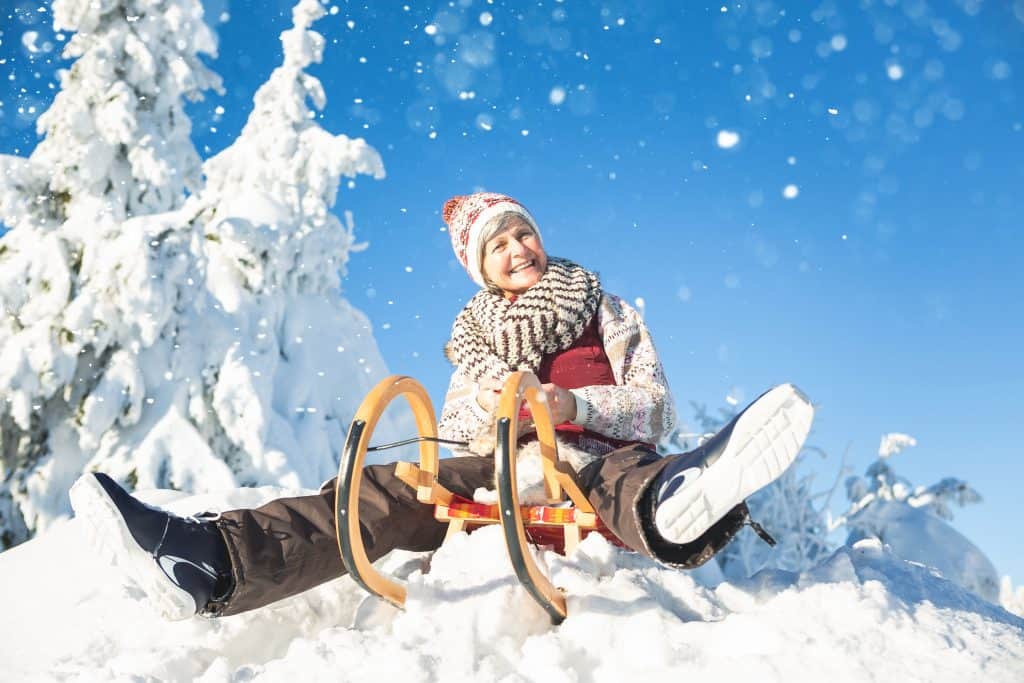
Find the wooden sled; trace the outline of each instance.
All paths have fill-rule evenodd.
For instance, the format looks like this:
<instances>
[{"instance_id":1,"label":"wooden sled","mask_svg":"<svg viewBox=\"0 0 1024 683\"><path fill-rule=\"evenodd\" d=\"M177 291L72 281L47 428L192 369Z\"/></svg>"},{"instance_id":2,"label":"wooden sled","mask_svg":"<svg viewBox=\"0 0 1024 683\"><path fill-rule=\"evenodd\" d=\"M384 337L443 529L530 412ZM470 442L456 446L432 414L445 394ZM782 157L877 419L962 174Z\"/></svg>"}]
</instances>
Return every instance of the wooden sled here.
<instances>
[{"instance_id":1,"label":"wooden sled","mask_svg":"<svg viewBox=\"0 0 1024 683\"><path fill-rule=\"evenodd\" d=\"M380 416L391 400L402 394L409 402L416 420L419 438L420 465L400 461L396 467L396 475L416 491L418 501L435 507L435 518L449 523L446 538L457 532L500 522L515 573L528 592L547 612L556 625L567 615L564 597L538 568L527 546L530 541L551 546L570 554L582 538L593 532L601 533L615 543L622 544L602 523L574 480L567 465L558 460L554 426L539 380L530 372L516 372L507 380L499 400L495 459L498 505L479 504L452 493L438 483L438 442L434 409L423 386L408 376L391 376L382 381L365 397L351 425L340 462L336 488L336 524L340 554L347 571L362 588L401 607L407 594L403 585L376 572L366 555L359 529L358 496L369 440ZM521 507L516 484L516 456L520 406L524 399L529 405L537 431L544 467L545 505Z\"/></svg>"}]
</instances>

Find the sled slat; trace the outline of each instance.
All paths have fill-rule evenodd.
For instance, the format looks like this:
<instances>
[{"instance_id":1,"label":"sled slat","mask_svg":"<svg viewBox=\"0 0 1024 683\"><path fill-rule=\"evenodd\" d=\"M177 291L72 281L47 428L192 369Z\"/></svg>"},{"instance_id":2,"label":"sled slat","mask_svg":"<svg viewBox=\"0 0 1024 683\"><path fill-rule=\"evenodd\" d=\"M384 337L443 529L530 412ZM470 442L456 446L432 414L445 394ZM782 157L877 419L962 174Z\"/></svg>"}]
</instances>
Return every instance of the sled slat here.
<instances>
[{"instance_id":1,"label":"sled slat","mask_svg":"<svg viewBox=\"0 0 1024 683\"><path fill-rule=\"evenodd\" d=\"M397 462L395 471L396 477L412 488L417 490L417 499L424 504L436 504L449 505L455 499L455 495L437 482L435 476L421 469L411 462Z\"/></svg>"},{"instance_id":2,"label":"sled slat","mask_svg":"<svg viewBox=\"0 0 1024 683\"><path fill-rule=\"evenodd\" d=\"M533 373L519 371L512 373L506 382L500 397L496 433L495 468L498 492L500 517L507 548L514 571L527 592L548 614L554 624L559 624L568 616L565 598L538 567L529 548L518 498L516 468L519 407L525 397L532 414L544 462L546 491L552 502L560 502L563 485L569 479L558 476L558 460L553 421L539 381ZM579 488L573 483L571 488L565 487L567 494L578 494L588 511L592 510Z\"/></svg>"},{"instance_id":3,"label":"sled slat","mask_svg":"<svg viewBox=\"0 0 1024 683\"><path fill-rule=\"evenodd\" d=\"M413 412L420 435L436 438L436 418L429 396L423 386L411 378L394 375L378 383L361 404L352 422L340 460L335 492L335 524L341 558L351 577L366 590L387 600L399 607L404 605L406 594L404 586L380 574L369 561L364 547L359 519L359 496L364 462L370 438L383 411L392 400L401 394L406 398ZM425 488L430 496L444 494L436 489L436 475L438 464L438 447L434 440L425 440L420 442L420 466L415 473L407 468L403 468L405 475L414 474L418 493ZM426 487L421 484L425 481L435 483Z\"/></svg>"}]
</instances>

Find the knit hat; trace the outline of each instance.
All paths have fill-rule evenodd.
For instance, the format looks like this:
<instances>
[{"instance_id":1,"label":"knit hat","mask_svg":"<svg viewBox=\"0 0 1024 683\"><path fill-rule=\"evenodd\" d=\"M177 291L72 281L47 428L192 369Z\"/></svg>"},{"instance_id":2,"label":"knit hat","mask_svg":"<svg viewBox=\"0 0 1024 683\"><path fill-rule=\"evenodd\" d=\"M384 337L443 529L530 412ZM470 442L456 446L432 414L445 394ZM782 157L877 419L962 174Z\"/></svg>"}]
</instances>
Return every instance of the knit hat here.
<instances>
[{"instance_id":1,"label":"knit hat","mask_svg":"<svg viewBox=\"0 0 1024 683\"><path fill-rule=\"evenodd\" d=\"M488 192L480 192L469 195L455 196L446 202L443 209L443 217L448 227L455 255L473 280L482 287L485 285L482 269L482 265L479 261L482 233L484 228L490 220L504 213L515 213L524 219L533 229L539 238L540 232L534 219L524 206L513 198L503 194Z\"/></svg>"}]
</instances>

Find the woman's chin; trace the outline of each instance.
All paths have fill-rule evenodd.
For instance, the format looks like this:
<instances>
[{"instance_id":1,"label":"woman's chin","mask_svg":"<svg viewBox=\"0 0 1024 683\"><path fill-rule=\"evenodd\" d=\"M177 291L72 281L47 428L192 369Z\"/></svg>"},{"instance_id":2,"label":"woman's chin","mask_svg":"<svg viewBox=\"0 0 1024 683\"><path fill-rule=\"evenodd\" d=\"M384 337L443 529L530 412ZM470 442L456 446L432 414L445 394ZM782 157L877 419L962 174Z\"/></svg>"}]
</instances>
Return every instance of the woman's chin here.
<instances>
[{"instance_id":1,"label":"woman's chin","mask_svg":"<svg viewBox=\"0 0 1024 683\"><path fill-rule=\"evenodd\" d=\"M510 286L515 289L515 293L521 294L539 282L541 275L537 272L533 270L527 272L518 274L510 279Z\"/></svg>"}]
</instances>

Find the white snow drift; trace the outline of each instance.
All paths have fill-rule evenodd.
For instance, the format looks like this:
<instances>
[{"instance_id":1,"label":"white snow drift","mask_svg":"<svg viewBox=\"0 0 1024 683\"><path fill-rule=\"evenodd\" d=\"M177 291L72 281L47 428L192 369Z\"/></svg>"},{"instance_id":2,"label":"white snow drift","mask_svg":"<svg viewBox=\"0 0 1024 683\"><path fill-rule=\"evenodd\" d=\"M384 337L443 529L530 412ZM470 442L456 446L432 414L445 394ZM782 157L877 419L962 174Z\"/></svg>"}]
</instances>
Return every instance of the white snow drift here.
<instances>
[{"instance_id":1,"label":"white snow drift","mask_svg":"<svg viewBox=\"0 0 1024 683\"><path fill-rule=\"evenodd\" d=\"M0 657L11 680L40 680L285 681L572 681L671 680L860 681L864 680L1019 681L1024 667L1024 621L960 588L926 567L900 560L875 541L842 548L807 572L764 571L744 582L720 583L713 572L688 573L661 567L643 557L618 550L594 535L569 559L542 551L541 562L568 597L569 618L556 628L515 580L497 527L455 537L432 556L395 552L380 562L384 569L406 579L410 595L404 612L369 598L347 577L261 610L220 620L163 621L148 608L137 588L122 582L107 560L85 545L78 521L73 519L0 556L0 585L20 587L4 593L5 622L14 625L0 642ZM288 491L266 488L184 498L170 491L147 492L146 498L182 513L255 504Z\"/></svg>"}]
</instances>

